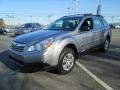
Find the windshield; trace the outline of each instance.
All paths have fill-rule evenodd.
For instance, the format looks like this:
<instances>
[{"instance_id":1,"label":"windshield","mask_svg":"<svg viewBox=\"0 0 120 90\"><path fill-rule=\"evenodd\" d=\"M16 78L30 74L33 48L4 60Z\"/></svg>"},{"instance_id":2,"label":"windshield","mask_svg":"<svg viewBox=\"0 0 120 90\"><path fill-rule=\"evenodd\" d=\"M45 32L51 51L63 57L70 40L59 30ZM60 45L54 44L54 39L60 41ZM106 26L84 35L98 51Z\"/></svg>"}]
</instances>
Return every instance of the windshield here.
<instances>
[{"instance_id":1,"label":"windshield","mask_svg":"<svg viewBox=\"0 0 120 90\"><path fill-rule=\"evenodd\" d=\"M81 19L80 17L75 17L77 18L62 18L57 20L49 25L48 26L46 29L49 30L58 30L71 31L75 30L79 23Z\"/></svg>"},{"instance_id":2,"label":"windshield","mask_svg":"<svg viewBox=\"0 0 120 90\"><path fill-rule=\"evenodd\" d=\"M32 24L24 24L19 27L26 28L31 28L32 26Z\"/></svg>"}]
</instances>

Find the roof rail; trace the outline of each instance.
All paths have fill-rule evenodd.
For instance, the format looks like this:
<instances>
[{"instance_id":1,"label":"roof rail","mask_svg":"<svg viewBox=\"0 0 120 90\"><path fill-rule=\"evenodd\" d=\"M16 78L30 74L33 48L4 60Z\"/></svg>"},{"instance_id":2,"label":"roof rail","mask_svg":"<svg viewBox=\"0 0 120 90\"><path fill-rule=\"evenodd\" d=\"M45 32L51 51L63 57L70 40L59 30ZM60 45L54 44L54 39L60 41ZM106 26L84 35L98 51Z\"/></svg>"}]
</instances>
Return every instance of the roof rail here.
<instances>
[{"instance_id":1,"label":"roof rail","mask_svg":"<svg viewBox=\"0 0 120 90\"><path fill-rule=\"evenodd\" d=\"M95 15L91 13L87 13L85 14L76 14L72 15L64 16L61 18L68 17L72 16L70 17L75 16L81 16L79 15L84 16L94 16L105 17L101 15Z\"/></svg>"},{"instance_id":2,"label":"roof rail","mask_svg":"<svg viewBox=\"0 0 120 90\"><path fill-rule=\"evenodd\" d=\"M94 15L91 13L87 13L85 14L76 14L72 15L64 16L63 17L75 16L79 16L80 15L85 16Z\"/></svg>"},{"instance_id":3,"label":"roof rail","mask_svg":"<svg viewBox=\"0 0 120 90\"><path fill-rule=\"evenodd\" d=\"M87 14L82 14L85 16L94 15L91 13L85 13Z\"/></svg>"},{"instance_id":4,"label":"roof rail","mask_svg":"<svg viewBox=\"0 0 120 90\"><path fill-rule=\"evenodd\" d=\"M62 16L64 17L75 16L80 15L84 15L82 14L74 14L74 15Z\"/></svg>"},{"instance_id":5,"label":"roof rail","mask_svg":"<svg viewBox=\"0 0 120 90\"><path fill-rule=\"evenodd\" d=\"M105 16L99 15L92 15L95 16L103 17Z\"/></svg>"}]
</instances>

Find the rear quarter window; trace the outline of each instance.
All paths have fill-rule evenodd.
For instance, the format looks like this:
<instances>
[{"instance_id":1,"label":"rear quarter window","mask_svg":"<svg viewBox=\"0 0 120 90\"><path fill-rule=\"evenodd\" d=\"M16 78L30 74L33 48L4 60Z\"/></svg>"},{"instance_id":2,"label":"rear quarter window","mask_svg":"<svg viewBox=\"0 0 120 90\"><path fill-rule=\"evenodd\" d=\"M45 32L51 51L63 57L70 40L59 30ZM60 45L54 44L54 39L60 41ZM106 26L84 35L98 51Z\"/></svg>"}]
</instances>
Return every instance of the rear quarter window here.
<instances>
[{"instance_id":1,"label":"rear quarter window","mask_svg":"<svg viewBox=\"0 0 120 90\"><path fill-rule=\"evenodd\" d=\"M94 29L101 29L103 25L102 24L102 23L99 18L95 18L93 19L94 25Z\"/></svg>"},{"instance_id":2,"label":"rear quarter window","mask_svg":"<svg viewBox=\"0 0 120 90\"><path fill-rule=\"evenodd\" d=\"M104 19L102 19L102 20L104 27L109 27L109 26L106 20Z\"/></svg>"}]
</instances>

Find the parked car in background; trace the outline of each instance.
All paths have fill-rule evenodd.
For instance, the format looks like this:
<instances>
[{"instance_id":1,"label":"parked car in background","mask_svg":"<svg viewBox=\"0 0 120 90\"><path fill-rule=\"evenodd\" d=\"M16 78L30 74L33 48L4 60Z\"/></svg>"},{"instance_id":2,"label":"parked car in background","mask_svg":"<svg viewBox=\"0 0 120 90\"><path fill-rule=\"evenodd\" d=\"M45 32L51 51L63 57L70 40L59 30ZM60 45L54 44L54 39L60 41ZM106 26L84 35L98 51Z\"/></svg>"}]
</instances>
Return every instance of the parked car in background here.
<instances>
[{"instance_id":1,"label":"parked car in background","mask_svg":"<svg viewBox=\"0 0 120 90\"><path fill-rule=\"evenodd\" d=\"M120 23L111 23L110 26L112 29L120 29Z\"/></svg>"},{"instance_id":2,"label":"parked car in background","mask_svg":"<svg viewBox=\"0 0 120 90\"><path fill-rule=\"evenodd\" d=\"M120 25L116 25L115 28L116 29L120 29Z\"/></svg>"},{"instance_id":3,"label":"parked car in background","mask_svg":"<svg viewBox=\"0 0 120 90\"><path fill-rule=\"evenodd\" d=\"M8 32L6 33L9 33L11 31L7 28L3 29Z\"/></svg>"},{"instance_id":4,"label":"parked car in background","mask_svg":"<svg viewBox=\"0 0 120 90\"><path fill-rule=\"evenodd\" d=\"M115 25L114 24L110 24L108 25L112 28L110 29L115 29Z\"/></svg>"},{"instance_id":5,"label":"parked car in background","mask_svg":"<svg viewBox=\"0 0 120 90\"><path fill-rule=\"evenodd\" d=\"M16 27L15 33L15 37L17 35L25 34L26 33L33 32L39 30L41 30L41 25L38 23L27 23L20 26L21 27Z\"/></svg>"},{"instance_id":6,"label":"parked car in background","mask_svg":"<svg viewBox=\"0 0 120 90\"><path fill-rule=\"evenodd\" d=\"M0 29L0 34L5 35L7 35L7 31L4 29Z\"/></svg>"},{"instance_id":7,"label":"parked car in background","mask_svg":"<svg viewBox=\"0 0 120 90\"><path fill-rule=\"evenodd\" d=\"M77 59L78 55L78 53L82 53L94 48L98 48L99 50L97 51L101 51L105 52L108 50L111 39L111 31L110 27L103 17L99 15L90 15L84 14L86 15L77 15L65 16L57 20L53 23L49 25L45 29L45 30L38 31L16 37L12 42L11 47L9 50L9 55L11 59L21 64L30 63L42 63L43 65L46 64L51 67L56 66L57 71L61 74L65 74L70 72L73 68L75 64L75 60Z\"/></svg>"}]
</instances>

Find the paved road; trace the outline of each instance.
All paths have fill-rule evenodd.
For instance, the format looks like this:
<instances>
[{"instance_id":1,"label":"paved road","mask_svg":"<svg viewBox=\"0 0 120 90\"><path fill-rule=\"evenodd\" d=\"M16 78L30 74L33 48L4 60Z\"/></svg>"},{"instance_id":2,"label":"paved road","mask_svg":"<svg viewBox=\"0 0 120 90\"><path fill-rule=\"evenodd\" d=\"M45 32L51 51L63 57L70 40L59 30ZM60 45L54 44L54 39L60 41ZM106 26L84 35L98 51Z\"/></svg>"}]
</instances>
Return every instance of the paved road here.
<instances>
[{"instance_id":1,"label":"paved road","mask_svg":"<svg viewBox=\"0 0 120 90\"><path fill-rule=\"evenodd\" d=\"M8 52L6 51L0 54L1 59L0 68L0 90L105 90L105 89L89 76L79 67L76 65L74 69L70 74L64 75L59 75L54 72L41 71L39 67L35 65L37 67L31 67L32 69L32 71L28 69L27 73L26 70L22 69L24 70L18 71L23 68L21 67L20 67L14 63L8 60L8 56L7 58L6 56ZM34 66L33 64L32 66Z\"/></svg>"},{"instance_id":2,"label":"paved road","mask_svg":"<svg viewBox=\"0 0 120 90\"><path fill-rule=\"evenodd\" d=\"M79 60L80 64L81 63L93 73L100 78L105 82L116 90L120 90L120 38L118 39L113 39L112 43L111 44L110 50L106 53L102 53L96 52L96 53L94 52L84 56L80 59Z\"/></svg>"},{"instance_id":3,"label":"paved road","mask_svg":"<svg viewBox=\"0 0 120 90\"><path fill-rule=\"evenodd\" d=\"M104 90L106 89L102 86L92 78L82 69L78 66L76 65L73 71L70 73L66 75L59 75L54 72L51 72L40 70L39 65L31 65L31 68L24 68L17 65L13 62L9 60L7 56L8 54L7 48L9 47L9 43L7 45L6 42L11 42L10 41L10 39L6 39L5 38L4 43L0 41L0 90ZM120 90L120 48L120 38L113 38L110 49L107 53L103 53L93 52L87 55L82 56L78 61L79 62L83 65L90 71L94 74L111 87L116 90Z\"/></svg>"},{"instance_id":4,"label":"paved road","mask_svg":"<svg viewBox=\"0 0 120 90\"><path fill-rule=\"evenodd\" d=\"M116 90L120 90L120 38L113 38L112 41L109 51L106 53L104 53L94 52L84 56L79 59L79 62L85 66L87 68L93 73L100 78L109 85Z\"/></svg>"}]
</instances>

